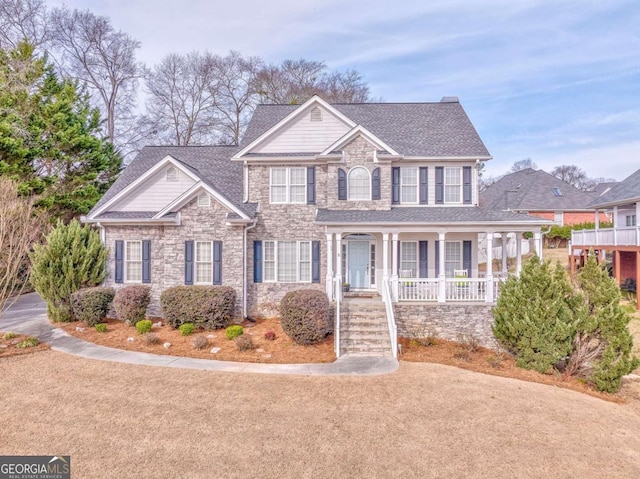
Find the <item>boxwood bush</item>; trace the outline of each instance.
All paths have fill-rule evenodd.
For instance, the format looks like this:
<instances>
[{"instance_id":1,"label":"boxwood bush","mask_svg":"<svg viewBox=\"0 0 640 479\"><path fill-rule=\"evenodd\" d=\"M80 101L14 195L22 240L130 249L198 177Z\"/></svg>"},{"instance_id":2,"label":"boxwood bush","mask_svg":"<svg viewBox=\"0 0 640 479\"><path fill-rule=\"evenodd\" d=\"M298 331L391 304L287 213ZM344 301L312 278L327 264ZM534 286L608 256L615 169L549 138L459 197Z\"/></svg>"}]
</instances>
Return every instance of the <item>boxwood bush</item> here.
<instances>
[{"instance_id":1,"label":"boxwood bush","mask_svg":"<svg viewBox=\"0 0 640 479\"><path fill-rule=\"evenodd\" d=\"M74 292L71 296L71 304L73 316L77 320L83 321L89 326L95 326L96 324L103 323L108 313L110 303L114 300L115 293L114 289L109 287L95 287L91 288L87 288Z\"/></svg>"},{"instance_id":2,"label":"boxwood bush","mask_svg":"<svg viewBox=\"0 0 640 479\"><path fill-rule=\"evenodd\" d=\"M193 323L196 328L213 329L221 329L232 323L235 309L236 295L234 288L225 286L179 286L168 288L161 294L160 301L164 317L174 329L185 323Z\"/></svg>"},{"instance_id":3,"label":"boxwood bush","mask_svg":"<svg viewBox=\"0 0 640 479\"><path fill-rule=\"evenodd\" d=\"M331 305L325 293L317 290L304 289L290 292L285 295L281 301L280 306L281 322L284 332L298 344L313 344L322 341L332 329Z\"/></svg>"},{"instance_id":4,"label":"boxwood bush","mask_svg":"<svg viewBox=\"0 0 640 479\"><path fill-rule=\"evenodd\" d=\"M117 317L121 320L131 325L135 325L137 322L145 319L147 308L150 302L150 286L134 285L122 288L117 291L113 302Z\"/></svg>"}]
</instances>

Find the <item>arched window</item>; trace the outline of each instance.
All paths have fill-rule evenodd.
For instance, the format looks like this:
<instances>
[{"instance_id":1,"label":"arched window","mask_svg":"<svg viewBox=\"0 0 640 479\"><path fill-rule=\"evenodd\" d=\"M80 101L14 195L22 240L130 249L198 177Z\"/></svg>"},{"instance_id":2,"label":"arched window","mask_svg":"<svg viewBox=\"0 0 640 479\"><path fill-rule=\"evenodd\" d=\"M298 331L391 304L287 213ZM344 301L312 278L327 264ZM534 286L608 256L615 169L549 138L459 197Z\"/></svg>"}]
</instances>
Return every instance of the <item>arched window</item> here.
<instances>
[{"instance_id":1,"label":"arched window","mask_svg":"<svg viewBox=\"0 0 640 479\"><path fill-rule=\"evenodd\" d=\"M371 200L371 180L369 171L363 167L355 167L350 170L348 176L348 200Z\"/></svg>"}]
</instances>

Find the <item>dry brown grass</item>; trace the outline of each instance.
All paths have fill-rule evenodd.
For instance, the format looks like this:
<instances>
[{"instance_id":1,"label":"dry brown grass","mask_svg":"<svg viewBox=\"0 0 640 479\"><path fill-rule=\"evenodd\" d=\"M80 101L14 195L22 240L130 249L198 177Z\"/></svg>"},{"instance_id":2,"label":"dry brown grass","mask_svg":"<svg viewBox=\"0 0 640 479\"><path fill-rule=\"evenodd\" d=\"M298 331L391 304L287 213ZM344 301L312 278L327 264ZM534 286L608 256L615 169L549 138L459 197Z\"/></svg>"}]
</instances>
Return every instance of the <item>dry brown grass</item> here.
<instances>
[{"instance_id":1,"label":"dry brown grass","mask_svg":"<svg viewBox=\"0 0 640 479\"><path fill-rule=\"evenodd\" d=\"M4 334L7 332L0 332L0 358L29 354L42 351L49 349L49 344L41 343L34 347L22 348L17 347L18 343L30 337L29 336L21 334L9 339L4 339Z\"/></svg>"},{"instance_id":2,"label":"dry brown grass","mask_svg":"<svg viewBox=\"0 0 640 479\"><path fill-rule=\"evenodd\" d=\"M455 477L492 478L640 478L640 411L563 389L475 373L442 365L404 362L396 374L373 377L307 377L217 373L100 362L49 351L20 357L0 359L3 379L0 383L0 448L2 454L71 454L72 477L219 478Z\"/></svg>"}]
</instances>

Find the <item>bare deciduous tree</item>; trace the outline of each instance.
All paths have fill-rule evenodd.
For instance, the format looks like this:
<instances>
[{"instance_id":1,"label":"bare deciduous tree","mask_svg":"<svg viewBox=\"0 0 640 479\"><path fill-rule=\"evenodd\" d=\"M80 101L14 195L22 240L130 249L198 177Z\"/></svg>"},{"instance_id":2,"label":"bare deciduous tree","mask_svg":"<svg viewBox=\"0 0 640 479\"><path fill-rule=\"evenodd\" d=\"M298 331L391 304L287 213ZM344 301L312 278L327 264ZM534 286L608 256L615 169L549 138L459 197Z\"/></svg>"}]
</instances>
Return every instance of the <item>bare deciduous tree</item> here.
<instances>
[{"instance_id":1,"label":"bare deciduous tree","mask_svg":"<svg viewBox=\"0 0 640 479\"><path fill-rule=\"evenodd\" d=\"M519 160L513 163L513 164L509 172L512 173L526 169L531 169L536 170L537 166L535 162L530 158L526 158L526 159Z\"/></svg>"},{"instance_id":2,"label":"bare deciduous tree","mask_svg":"<svg viewBox=\"0 0 640 479\"><path fill-rule=\"evenodd\" d=\"M118 147L127 143L127 139L119 137L120 133L130 126L124 124L124 119L133 117L132 112L136 99L137 80L143 76L144 67L136 61L135 55L140 43L124 32L115 30L107 17L97 16L89 11L70 10L64 7L55 9L51 12L50 19L53 46L60 53L59 64L64 75L77 79L86 84L100 108L105 118L105 132L108 139Z\"/></svg>"},{"instance_id":3,"label":"bare deciduous tree","mask_svg":"<svg viewBox=\"0 0 640 479\"><path fill-rule=\"evenodd\" d=\"M0 3L0 48L7 50L15 49L20 42L25 40L37 48L44 44L48 40L49 32L48 25L46 17L47 13L45 4L43 0L2 0Z\"/></svg>"},{"instance_id":4,"label":"bare deciduous tree","mask_svg":"<svg viewBox=\"0 0 640 479\"><path fill-rule=\"evenodd\" d=\"M41 217L36 215L32 200L19 196L17 184L5 178L0 178L0 313L12 303L11 298L15 298L26 285L28 266L28 254L34 242L39 241L45 223Z\"/></svg>"},{"instance_id":5,"label":"bare deciduous tree","mask_svg":"<svg viewBox=\"0 0 640 479\"><path fill-rule=\"evenodd\" d=\"M614 180L601 177L599 178L590 178L585 171L575 165L562 165L554 168L551 172L552 175L561 180L583 191L592 191L599 183L616 181Z\"/></svg>"}]
</instances>

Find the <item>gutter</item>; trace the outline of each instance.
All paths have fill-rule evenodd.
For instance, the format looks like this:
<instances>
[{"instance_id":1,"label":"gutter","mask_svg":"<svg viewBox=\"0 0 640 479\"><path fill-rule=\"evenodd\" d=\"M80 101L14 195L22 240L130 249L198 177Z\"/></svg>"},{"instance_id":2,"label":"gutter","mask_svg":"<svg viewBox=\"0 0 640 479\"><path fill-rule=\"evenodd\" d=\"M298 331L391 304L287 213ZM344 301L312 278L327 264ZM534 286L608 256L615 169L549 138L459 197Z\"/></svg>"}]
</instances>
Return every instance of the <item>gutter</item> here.
<instances>
[{"instance_id":1,"label":"gutter","mask_svg":"<svg viewBox=\"0 0 640 479\"><path fill-rule=\"evenodd\" d=\"M250 225L243 228L243 276L242 299L242 312L243 318L247 319L247 284L248 280L247 275L247 231L256 227L257 223L257 219L254 219L253 224Z\"/></svg>"}]
</instances>

